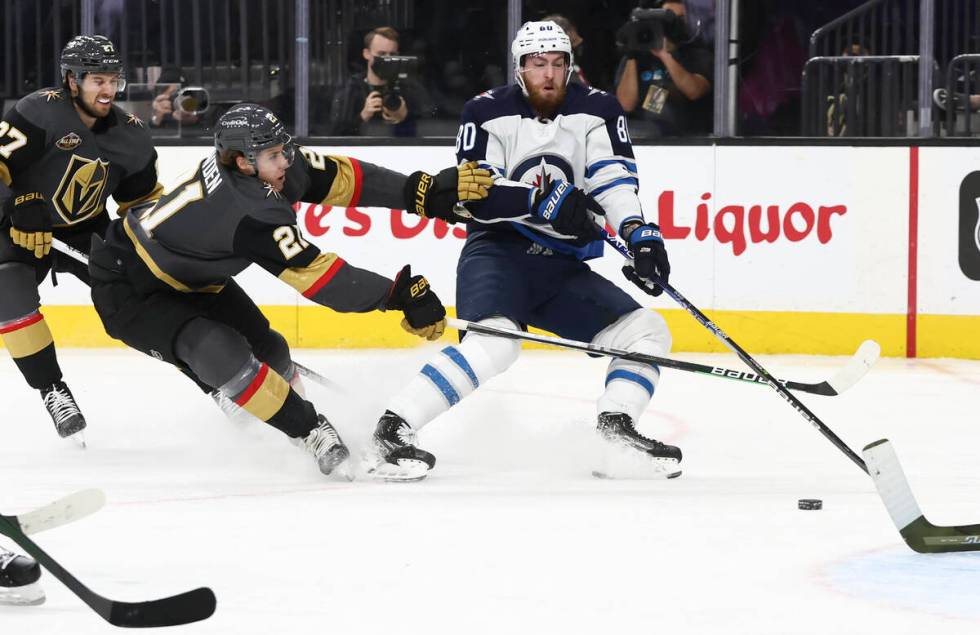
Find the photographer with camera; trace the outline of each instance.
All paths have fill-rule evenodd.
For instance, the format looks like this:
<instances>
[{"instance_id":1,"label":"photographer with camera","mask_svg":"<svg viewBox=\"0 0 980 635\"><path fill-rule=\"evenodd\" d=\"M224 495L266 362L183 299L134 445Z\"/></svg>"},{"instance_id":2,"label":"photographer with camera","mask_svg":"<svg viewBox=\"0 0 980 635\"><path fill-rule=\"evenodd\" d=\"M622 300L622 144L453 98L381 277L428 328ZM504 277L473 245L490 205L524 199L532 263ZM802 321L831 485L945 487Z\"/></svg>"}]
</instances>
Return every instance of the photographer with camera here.
<instances>
[{"instance_id":1,"label":"photographer with camera","mask_svg":"<svg viewBox=\"0 0 980 635\"><path fill-rule=\"evenodd\" d=\"M191 129L199 133L212 124L215 118L209 103L208 91L201 87L186 86L187 81L178 66L169 65L164 67L154 85L155 89L161 91L153 98L150 124L153 129L176 129L182 131Z\"/></svg>"},{"instance_id":2,"label":"photographer with camera","mask_svg":"<svg viewBox=\"0 0 980 635\"><path fill-rule=\"evenodd\" d=\"M684 136L710 133L712 121L712 102L713 52L687 29L685 5L681 0L653 2L657 7L634 9L628 22L617 33L617 42L626 51L617 73L616 96L624 110L635 118L647 122L650 136Z\"/></svg>"},{"instance_id":3,"label":"photographer with camera","mask_svg":"<svg viewBox=\"0 0 980 635\"><path fill-rule=\"evenodd\" d=\"M326 134L342 136L415 136L415 118L421 113L432 110L423 105L428 101L425 91L416 79L418 71L418 57L399 56L399 33L392 27L383 26L373 29L365 35L362 55L367 64L366 73L352 75L344 88L335 94L331 108L330 128ZM318 132L314 123L314 132Z\"/></svg>"}]
</instances>

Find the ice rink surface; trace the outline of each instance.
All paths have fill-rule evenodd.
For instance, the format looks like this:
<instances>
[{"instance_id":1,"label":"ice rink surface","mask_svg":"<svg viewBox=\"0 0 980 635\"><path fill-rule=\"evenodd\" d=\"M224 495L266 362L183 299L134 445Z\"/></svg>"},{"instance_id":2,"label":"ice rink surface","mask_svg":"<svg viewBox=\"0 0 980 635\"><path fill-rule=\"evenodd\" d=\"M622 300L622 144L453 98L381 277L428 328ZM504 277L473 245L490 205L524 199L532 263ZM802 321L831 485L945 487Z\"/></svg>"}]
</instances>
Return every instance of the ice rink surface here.
<instances>
[{"instance_id":1,"label":"ice rink surface","mask_svg":"<svg viewBox=\"0 0 980 635\"><path fill-rule=\"evenodd\" d=\"M262 425L234 424L173 368L130 351L67 351L60 353L65 376L89 420L87 451L57 438L36 393L25 386L5 351L0 354L3 419L0 440L0 511L22 513L80 488L102 487L110 502L93 517L35 536L38 543L96 592L123 601L147 600L207 585L218 594L217 614L178 632L237 634L408 634L833 633L980 633L980 553L918 555L903 543L869 479L769 388L667 370L639 430L684 449L684 476L671 481L598 480L592 477L594 410L606 362L567 352L526 351L514 367L422 431L420 445L436 454L439 463L426 481L413 484L329 481L319 475L311 458ZM852 390L836 397L800 396L854 450L882 437L891 438L926 516L936 524L980 523L980 361L883 359ZM384 404L436 348L405 351L332 352L295 351L296 359L338 381L337 391L310 386L311 397L338 426L351 447L363 446ZM37 607L0 607L0 627L4 633L80 635L116 631L46 573L47 604ZM843 358L786 356L759 358L776 376L814 382L830 377ZM683 355L679 358L743 368L733 355ZM823 498L823 511L799 511L798 498Z\"/></svg>"}]
</instances>

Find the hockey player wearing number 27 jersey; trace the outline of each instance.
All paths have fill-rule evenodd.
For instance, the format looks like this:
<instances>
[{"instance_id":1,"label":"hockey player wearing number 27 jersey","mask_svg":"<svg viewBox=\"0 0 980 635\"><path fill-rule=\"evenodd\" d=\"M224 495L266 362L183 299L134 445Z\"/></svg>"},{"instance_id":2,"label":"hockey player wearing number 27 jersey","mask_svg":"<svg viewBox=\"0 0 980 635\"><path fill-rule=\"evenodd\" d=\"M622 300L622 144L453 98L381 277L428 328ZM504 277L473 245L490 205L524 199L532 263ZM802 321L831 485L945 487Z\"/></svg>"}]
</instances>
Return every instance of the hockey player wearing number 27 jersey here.
<instances>
[{"instance_id":1,"label":"hockey player wearing number 27 jersey","mask_svg":"<svg viewBox=\"0 0 980 635\"><path fill-rule=\"evenodd\" d=\"M512 46L517 85L494 89L471 100L464 109L457 144L458 161L474 161L494 174L494 186L485 200L466 205L469 235L457 265L457 314L466 320L511 328L538 327L565 337L599 345L659 355L669 352L671 337L664 321L657 313L645 309L611 281L593 272L584 262L603 253L595 222L606 223L628 240L636 256L634 266L623 273L647 292L661 292L649 282L668 279L669 265L658 227L644 220L639 202L636 166L623 112L615 98L599 90L567 82L572 54L569 39L554 22L533 22L523 25ZM431 468L436 459L415 445L417 430L516 361L521 346L516 341L469 332L459 345L446 347L393 399L374 432L379 458L392 465L423 461ZM651 399L659 378L659 368L616 358L608 365L604 392L598 402L598 425L606 463L595 471L607 475L679 475L680 450L640 435L633 426ZM459 212L447 220L461 220Z\"/></svg>"},{"instance_id":2,"label":"hockey player wearing number 27 jersey","mask_svg":"<svg viewBox=\"0 0 980 635\"><path fill-rule=\"evenodd\" d=\"M304 239L296 223L293 202L408 208L420 180L430 183L420 211L436 215L434 193L446 191L441 204L448 210L462 197L457 191L466 178L480 171L450 168L434 176L418 172L410 177L347 157L325 156L302 147L295 153L291 138L275 114L255 104L240 104L227 111L216 124L215 152L198 163L151 208L133 212L110 226L104 244L93 245L90 262L93 302L108 333L140 351L176 365L237 403L239 407L306 445L326 475L348 458L348 451L328 421L295 388L295 372L284 337L275 332L253 302L231 278L254 262L315 302L341 312L404 311L403 328L417 335L436 340L445 328L445 310L422 276L413 276L407 264L393 280L348 263L335 254L322 252ZM487 181L473 196L485 195L490 174L483 172Z\"/></svg>"}]
</instances>

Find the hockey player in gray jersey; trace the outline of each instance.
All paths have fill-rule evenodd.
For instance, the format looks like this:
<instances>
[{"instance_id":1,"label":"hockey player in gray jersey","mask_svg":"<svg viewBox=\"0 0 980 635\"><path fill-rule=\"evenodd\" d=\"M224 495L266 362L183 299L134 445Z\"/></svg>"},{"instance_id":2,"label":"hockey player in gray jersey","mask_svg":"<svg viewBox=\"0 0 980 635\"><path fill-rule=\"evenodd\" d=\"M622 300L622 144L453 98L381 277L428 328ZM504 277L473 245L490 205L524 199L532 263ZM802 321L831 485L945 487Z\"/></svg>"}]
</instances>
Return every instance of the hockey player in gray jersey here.
<instances>
[{"instance_id":1,"label":"hockey player in gray jersey","mask_svg":"<svg viewBox=\"0 0 980 635\"><path fill-rule=\"evenodd\" d=\"M643 290L656 295L662 290L648 283L669 278L670 266L658 226L643 217L638 194L638 176L624 113L614 97L596 89L568 82L573 61L570 40L554 22L530 22L522 26L511 47L517 85L493 89L474 98L464 107L457 144L458 161L476 161L496 176L488 198L467 205L468 237L457 266L457 314L466 320L511 328L538 327L566 338L661 356L670 350L671 337L663 317L641 306L614 283L592 271L584 261L603 253L595 223L605 223L629 242L636 259L623 273ZM446 347L396 396L379 422L374 437L382 467L387 464L409 467L422 461L431 469L436 458L416 446L416 431L513 363L521 349L517 341L468 332L459 345ZM659 379L658 367L616 358L609 364L597 408L597 425L604 458L595 471L610 476L677 476L680 472L681 450L640 434L634 426L653 395ZM463 215L453 214L446 220L463 220Z\"/></svg>"},{"instance_id":2,"label":"hockey player in gray jersey","mask_svg":"<svg viewBox=\"0 0 980 635\"><path fill-rule=\"evenodd\" d=\"M28 384L39 392L60 436L69 437L85 428L86 422L61 374L51 333L40 310L38 286L50 270L67 271L88 283L88 270L67 258L55 259L50 251L52 235L87 253L91 234L102 235L109 221L105 209L108 196L115 198L121 215L134 205L153 200L161 195L156 172L156 153L142 121L112 103L116 95L125 85L122 62L111 42L103 36L75 36L61 53L62 87L39 90L21 99L0 121L0 309L0 336Z\"/></svg>"},{"instance_id":3,"label":"hockey player in gray jersey","mask_svg":"<svg viewBox=\"0 0 980 635\"><path fill-rule=\"evenodd\" d=\"M234 401L241 408L305 444L327 475L348 457L348 451L329 422L292 386L297 376L286 342L232 278L254 262L311 300L339 312L404 311L403 328L430 341L439 338L445 327L445 310L422 276L412 274L408 264L392 279L352 265L334 253L324 253L305 240L298 227L292 204L298 201L346 206L361 204L414 210L430 216L446 215L458 200L484 198L491 181L490 172L469 166L447 168L435 176L417 172L410 177L348 157L323 155L306 148L296 148L281 122L271 111L253 104L240 104L227 111L216 124L215 151L188 171L155 206L112 223L103 244L93 245L90 263L93 301L108 333L136 349L181 368ZM415 197L421 182L426 196Z\"/></svg>"}]
</instances>

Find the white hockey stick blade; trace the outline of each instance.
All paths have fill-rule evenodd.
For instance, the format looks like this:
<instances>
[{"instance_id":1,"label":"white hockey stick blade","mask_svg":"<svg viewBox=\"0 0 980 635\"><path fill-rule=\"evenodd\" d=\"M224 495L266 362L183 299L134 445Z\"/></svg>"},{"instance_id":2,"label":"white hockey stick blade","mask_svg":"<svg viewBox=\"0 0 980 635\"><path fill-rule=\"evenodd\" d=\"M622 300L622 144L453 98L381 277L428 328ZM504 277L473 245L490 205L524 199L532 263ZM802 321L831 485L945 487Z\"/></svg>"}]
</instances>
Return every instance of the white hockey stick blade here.
<instances>
[{"instance_id":1,"label":"white hockey stick blade","mask_svg":"<svg viewBox=\"0 0 980 635\"><path fill-rule=\"evenodd\" d=\"M969 551L980 551L980 524L959 526L935 526L925 518L913 494L894 450L886 438L867 445L862 452L869 472L896 527L909 547L920 553L939 553Z\"/></svg>"},{"instance_id":2,"label":"white hockey stick blade","mask_svg":"<svg viewBox=\"0 0 980 635\"><path fill-rule=\"evenodd\" d=\"M859 347L855 354L848 360L847 364L832 377L827 382L837 394L843 393L859 381L870 369L880 357L881 348L879 344L873 340L865 340Z\"/></svg>"},{"instance_id":3,"label":"white hockey stick blade","mask_svg":"<svg viewBox=\"0 0 980 635\"><path fill-rule=\"evenodd\" d=\"M21 514L16 517L23 533L29 535L37 533L79 520L97 511L103 507L106 499L104 493L98 489L87 489L69 495L33 511Z\"/></svg>"}]
</instances>

